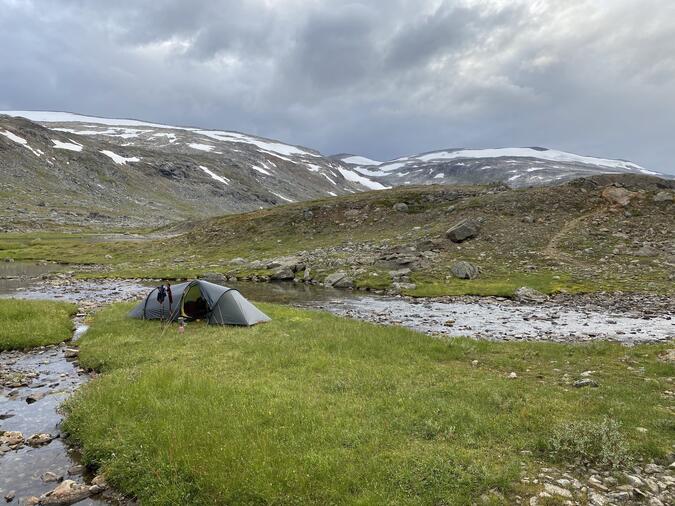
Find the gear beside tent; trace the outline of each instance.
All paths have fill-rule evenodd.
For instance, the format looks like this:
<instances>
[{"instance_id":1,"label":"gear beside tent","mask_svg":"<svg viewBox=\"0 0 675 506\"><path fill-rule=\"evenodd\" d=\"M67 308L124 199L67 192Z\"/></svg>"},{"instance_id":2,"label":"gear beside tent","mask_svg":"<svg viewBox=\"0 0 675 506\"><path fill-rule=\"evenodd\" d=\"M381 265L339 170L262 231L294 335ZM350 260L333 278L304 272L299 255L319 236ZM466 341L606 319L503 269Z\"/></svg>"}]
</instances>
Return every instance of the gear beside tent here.
<instances>
[{"instance_id":1,"label":"gear beside tent","mask_svg":"<svg viewBox=\"0 0 675 506\"><path fill-rule=\"evenodd\" d=\"M251 325L272 320L241 295L238 290L201 280L194 280L171 286L173 301L172 305L162 297L162 303L158 299L158 288L153 289L142 302L129 312L129 317L143 319L162 319L166 321L175 321L182 317L188 320L202 319L212 324L252 326Z\"/></svg>"}]
</instances>

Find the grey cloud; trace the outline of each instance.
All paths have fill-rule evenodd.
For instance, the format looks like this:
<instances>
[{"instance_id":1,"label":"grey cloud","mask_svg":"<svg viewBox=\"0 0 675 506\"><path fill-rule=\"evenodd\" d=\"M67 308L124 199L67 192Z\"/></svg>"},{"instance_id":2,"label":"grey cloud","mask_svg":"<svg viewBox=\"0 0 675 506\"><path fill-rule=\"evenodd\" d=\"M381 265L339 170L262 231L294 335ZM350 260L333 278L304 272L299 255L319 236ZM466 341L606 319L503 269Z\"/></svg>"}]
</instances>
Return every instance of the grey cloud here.
<instances>
[{"instance_id":1,"label":"grey cloud","mask_svg":"<svg viewBox=\"0 0 675 506\"><path fill-rule=\"evenodd\" d=\"M0 108L62 109L80 112L240 130L307 145L327 152L354 152L381 159L439 148L542 145L598 156L626 158L658 170L675 172L671 139L675 126L675 3L668 0L559 1L493 0L375 0L371 1L305 0L184 1L180 0L56 0L49 2L0 0Z\"/></svg>"}]
</instances>

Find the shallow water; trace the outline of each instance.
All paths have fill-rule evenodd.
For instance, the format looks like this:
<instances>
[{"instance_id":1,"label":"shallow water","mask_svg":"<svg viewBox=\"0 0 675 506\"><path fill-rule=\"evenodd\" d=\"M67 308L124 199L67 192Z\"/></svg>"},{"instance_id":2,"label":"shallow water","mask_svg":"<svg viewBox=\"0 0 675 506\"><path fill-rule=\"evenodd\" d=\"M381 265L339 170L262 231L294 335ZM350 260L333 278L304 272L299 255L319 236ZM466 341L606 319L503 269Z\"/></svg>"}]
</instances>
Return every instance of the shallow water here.
<instances>
[{"instance_id":1,"label":"shallow water","mask_svg":"<svg viewBox=\"0 0 675 506\"><path fill-rule=\"evenodd\" d=\"M55 264L40 264L21 262L8 262L0 261L0 294L13 293L16 289L27 286L38 281L44 275L54 271L59 267Z\"/></svg>"},{"instance_id":2,"label":"shallow water","mask_svg":"<svg viewBox=\"0 0 675 506\"><path fill-rule=\"evenodd\" d=\"M63 401L82 384L88 380L87 374L79 369L73 361L64 358L64 345L57 345L25 352L0 352L0 367L7 371L30 373L35 377L26 380L27 386L14 387L4 386L0 390L0 430L21 432L25 438L38 433L48 433L57 438L46 445L34 448L26 445L17 450L12 450L0 455L0 490L3 496L11 491L15 491L17 504L26 496L38 496L55 488L58 482L44 482L42 476L49 471L64 479L71 479L82 484L86 478L81 474L69 475L68 470L78 462L76 453L69 450L60 438L60 426L62 417L58 410ZM83 500L79 504L107 504L100 496ZM25 400L28 396L42 393L47 395L30 404ZM75 340L86 330L87 326L79 323L74 334Z\"/></svg>"}]
</instances>

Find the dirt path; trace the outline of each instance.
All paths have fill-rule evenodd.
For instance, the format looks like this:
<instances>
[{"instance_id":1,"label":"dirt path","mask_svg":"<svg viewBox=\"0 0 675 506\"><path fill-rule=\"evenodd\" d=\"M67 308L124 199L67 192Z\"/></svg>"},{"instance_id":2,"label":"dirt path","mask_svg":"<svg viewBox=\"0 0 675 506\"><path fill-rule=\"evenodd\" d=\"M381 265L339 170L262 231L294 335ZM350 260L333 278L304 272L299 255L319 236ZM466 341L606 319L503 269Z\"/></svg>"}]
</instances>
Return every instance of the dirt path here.
<instances>
[{"instance_id":1,"label":"dirt path","mask_svg":"<svg viewBox=\"0 0 675 506\"><path fill-rule=\"evenodd\" d=\"M581 267L588 267L588 265L572 255L561 250L560 245L561 241L581 224L590 218L605 212L605 207L599 209L595 209L578 217L566 222L560 230L556 232L542 251L543 256L565 263L569 263Z\"/></svg>"}]
</instances>

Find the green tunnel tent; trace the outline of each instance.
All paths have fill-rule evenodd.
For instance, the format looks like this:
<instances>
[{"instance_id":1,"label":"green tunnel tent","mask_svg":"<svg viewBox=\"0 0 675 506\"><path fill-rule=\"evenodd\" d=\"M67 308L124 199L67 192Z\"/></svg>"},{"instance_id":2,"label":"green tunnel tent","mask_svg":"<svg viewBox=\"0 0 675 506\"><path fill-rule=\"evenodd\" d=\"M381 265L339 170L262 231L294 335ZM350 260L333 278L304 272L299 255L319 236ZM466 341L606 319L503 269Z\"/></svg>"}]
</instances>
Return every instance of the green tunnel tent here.
<instances>
[{"instance_id":1,"label":"green tunnel tent","mask_svg":"<svg viewBox=\"0 0 675 506\"><path fill-rule=\"evenodd\" d=\"M240 294L238 290L201 280L194 280L171 286L173 302L169 308L168 296L161 305L157 299L158 287L151 290L142 302L130 311L129 316L133 318L146 319L160 319L175 321L182 317L188 320L202 319L212 324L252 326L257 323L270 321L271 319Z\"/></svg>"}]
</instances>

